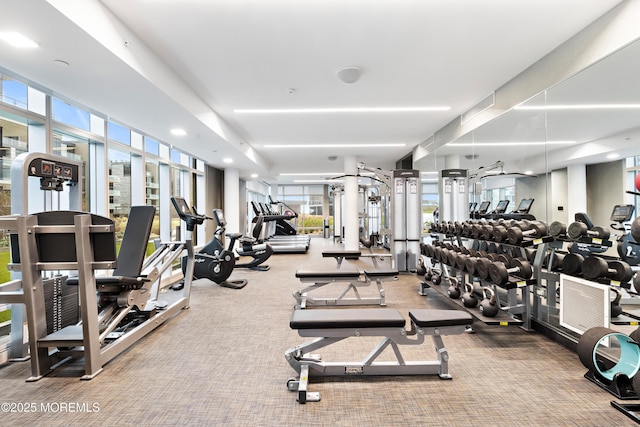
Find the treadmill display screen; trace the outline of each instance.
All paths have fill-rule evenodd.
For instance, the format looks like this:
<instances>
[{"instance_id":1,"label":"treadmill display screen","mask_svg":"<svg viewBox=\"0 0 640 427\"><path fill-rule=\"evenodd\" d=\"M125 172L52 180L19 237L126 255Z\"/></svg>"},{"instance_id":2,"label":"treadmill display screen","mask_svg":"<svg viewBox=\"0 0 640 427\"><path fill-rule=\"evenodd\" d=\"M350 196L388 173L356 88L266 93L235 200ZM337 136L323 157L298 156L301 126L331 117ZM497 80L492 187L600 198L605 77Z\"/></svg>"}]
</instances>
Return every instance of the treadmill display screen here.
<instances>
[{"instance_id":1,"label":"treadmill display screen","mask_svg":"<svg viewBox=\"0 0 640 427\"><path fill-rule=\"evenodd\" d=\"M496 207L496 212L505 212L509 202L508 200L501 200Z\"/></svg>"},{"instance_id":2,"label":"treadmill display screen","mask_svg":"<svg viewBox=\"0 0 640 427\"><path fill-rule=\"evenodd\" d=\"M613 210L611 216L611 220L617 222L625 222L630 220L633 214L634 209L634 205L616 205Z\"/></svg>"},{"instance_id":3,"label":"treadmill display screen","mask_svg":"<svg viewBox=\"0 0 640 427\"><path fill-rule=\"evenodd\" d=\"M531 207L534 200L535 199L523 199L518 206L516 210L517 212L521 212L528 213Z\"/></svg>"}]
</instances>

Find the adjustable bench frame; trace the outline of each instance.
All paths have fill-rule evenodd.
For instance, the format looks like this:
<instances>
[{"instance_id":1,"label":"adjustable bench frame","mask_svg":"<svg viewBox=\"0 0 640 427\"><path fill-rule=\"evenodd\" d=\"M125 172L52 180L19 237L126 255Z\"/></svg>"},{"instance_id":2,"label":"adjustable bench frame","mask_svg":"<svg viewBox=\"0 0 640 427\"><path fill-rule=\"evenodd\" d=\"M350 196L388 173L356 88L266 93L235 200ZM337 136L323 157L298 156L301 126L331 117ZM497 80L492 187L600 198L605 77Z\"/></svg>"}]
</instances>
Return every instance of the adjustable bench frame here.
<instances>
[{"instance_id":1,"label":"adjustable bench frame","mask_svg":"<svg viewBox=\"0 0 640 427\"><path fill-rule=\"evenodd\" d=\"M312 283L312 284L293 294L298 306L303 309L310 305L322 306L369 305L376 305L385 306L385 292L381 283L385 281L397 280L398 270L365 270L362 273L355 269L345 269L343 270L325 270L321 271L299 270L295 273L302 283ZM347 282L345 287L338 297L334 298L319 298L308 296L309 292L320 288L331 283L339 283L342 282ZM362 297L357 288L368 286L375 281L378 291L379 297ZM356 297L345 297L351 290ZM365 277L360 281L361 275Z\"/></svg>"},{"instance_id":2,"label":"adjustable bench frame","mask_svg":"<svg viewBox=\"0 0 640 427\"><path fill-rule=\"evenodd\" d=\"M442 339L443 335L459 334L464 332L466 327L473 322L472 316L466 312L454 310L437 310L419 309L409 311L411 326L409 330L405 329L406 320L397 309L385 309L303 310L294 310L290 323L290 328L298 330L300 336L317 338L309 342L289 349L285 353L286 360L299 374L299 379L291 378L287 381L288 390L297 392L297 402L302 403L321 400L319 393L307 391L310 376L428 375L437 375L442 379L451 379L448 369L449 356ZM322 362L320 356L308 353L348 338L371 336L382 337L381 341L361 362ZM437 359L430 361L405 361L400 350L401 345L419 345L423 343L426 335L430 335L435 345ZM375 361L387 347L392 347L396 361Z\"/></svg>"}]
</instances>

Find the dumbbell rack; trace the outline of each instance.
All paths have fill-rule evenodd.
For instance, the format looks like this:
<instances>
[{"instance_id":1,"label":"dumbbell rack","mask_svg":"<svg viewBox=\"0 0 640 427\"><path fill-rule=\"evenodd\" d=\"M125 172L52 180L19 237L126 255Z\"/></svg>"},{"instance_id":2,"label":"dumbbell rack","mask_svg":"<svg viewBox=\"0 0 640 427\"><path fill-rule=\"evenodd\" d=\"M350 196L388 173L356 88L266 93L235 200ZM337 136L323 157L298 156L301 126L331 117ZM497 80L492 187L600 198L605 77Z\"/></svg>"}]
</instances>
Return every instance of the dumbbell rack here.
<instances>
[{"instance_id":1,"label":"dumbbell rack","mask_svg":"<svg viewBox=\"0 0 640 427\"><path fill-rule=\"evenodd\" d=\"M542 311L546 310L548 314L559 316L559 311L558 302L556 293L559 289L560 277L561 271L553 271L549 268L534 272L539 279L534 294L534 302L532 310L532 316L536 319L543 319ZM563 243L568 242L587 245L597 245L603 247L612 247L613 243L611 240L605 240L594 237L583 236L579 239L575 240L570 240L560 237L555 237L553 243L549 245L548 251L545 256L549 260L553 258L556 251L562 247ZM625 313L611 319L611 324L620 325L640 325L640 313L625 311ZM594 282L615 288L622 289L628 289L629 285L613 279L601 278L592 280ZM616 259L601 255L597 255L603 258L612 260ZM548 300L546 304L542 303L544 299Z\"/></svg>"},{"instance_id":2,"label":"dumbbell rack","mask_svg":"<svg viewBox=\"0 0 640 427\"><path fill-rule=\"evenodd\" d=\"M480 283L481 287L490 286L495 292L500 309L495 317L484 316L478 308L465 307L460 299L449 299L455 304L466 310L485 324L502 326L517 325L526 330L531 330L531 294L533 285L537 284L537 279L533 278L525 280L510 275L508 281L502 285L498 285L467 273L446 264L440 260L436 261L432 259L432 264L438 265L441 272L441 279L440 284L421 282L419 294L425 296L427 289L432 288L447 296L447 290L451 283L450 278L462 276L462 282L475 283ZM541 254L546 252L546 245L554 239L550 235L541 238L526 240L517 246L500 243L501 246L508 247L514 252L520 252L520 256L526 257L526 248L531 248L543 245L542 250L536 253ZM452 245L456 240L460 248L463 244L461 236L445 232L431 234L432 238L439 241L449 241ZM544 257L540 255L540 259L535 259L532 266L535 272L539 272ZM506 298L500 298L500 294L506 294ZM480 239L473 239L476 243Z\"/></svg>"}]
</instances>

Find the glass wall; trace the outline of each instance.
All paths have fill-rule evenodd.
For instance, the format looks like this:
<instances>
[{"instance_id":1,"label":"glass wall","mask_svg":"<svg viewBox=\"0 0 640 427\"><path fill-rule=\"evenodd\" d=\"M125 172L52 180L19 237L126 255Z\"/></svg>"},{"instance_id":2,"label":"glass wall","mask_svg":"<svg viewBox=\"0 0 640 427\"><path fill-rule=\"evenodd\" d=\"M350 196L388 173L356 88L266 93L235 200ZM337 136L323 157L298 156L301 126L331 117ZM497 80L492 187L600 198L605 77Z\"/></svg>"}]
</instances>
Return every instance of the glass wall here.
<instances>
[{"instance_id":1,"label":"glass wall","mask_svg":"<svg viewBox=\"0 0 640 427\"><path fill-rule=\"evenodd\" d=\"M323 230L323 221L325 214L325 210L326 190L324 185L284 185L278 187L278 205L273 207L279 212L286 215L298 215L291 220L292 225L297 228L299 233L304 234L322 234Z\"/></svg>"}]
</instances>

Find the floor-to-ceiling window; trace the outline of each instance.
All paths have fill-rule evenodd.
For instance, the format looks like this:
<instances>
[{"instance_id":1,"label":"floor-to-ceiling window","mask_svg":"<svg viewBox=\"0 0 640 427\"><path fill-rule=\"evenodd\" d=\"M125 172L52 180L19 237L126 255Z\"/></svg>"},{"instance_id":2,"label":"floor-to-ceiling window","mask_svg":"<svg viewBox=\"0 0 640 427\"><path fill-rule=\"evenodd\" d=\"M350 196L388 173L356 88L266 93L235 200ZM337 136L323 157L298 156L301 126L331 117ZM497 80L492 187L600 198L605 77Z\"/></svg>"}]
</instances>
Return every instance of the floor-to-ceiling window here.
<instances>
[{"instance_id":1,"label":"floor-to-ceiling window","mask_svg":"<svg viewBox=\"0 0 640 427\"><path fill-rule=\"evenodd\" d=\"M324 208L325 189L323 185L284 185L278 187L278 202L281 202L273 208L285 215L292 215L293 217L290 221L294 227L297 227L299 233L306 234L322 234L323 230Z\"/></svg>"}]
</instances>

